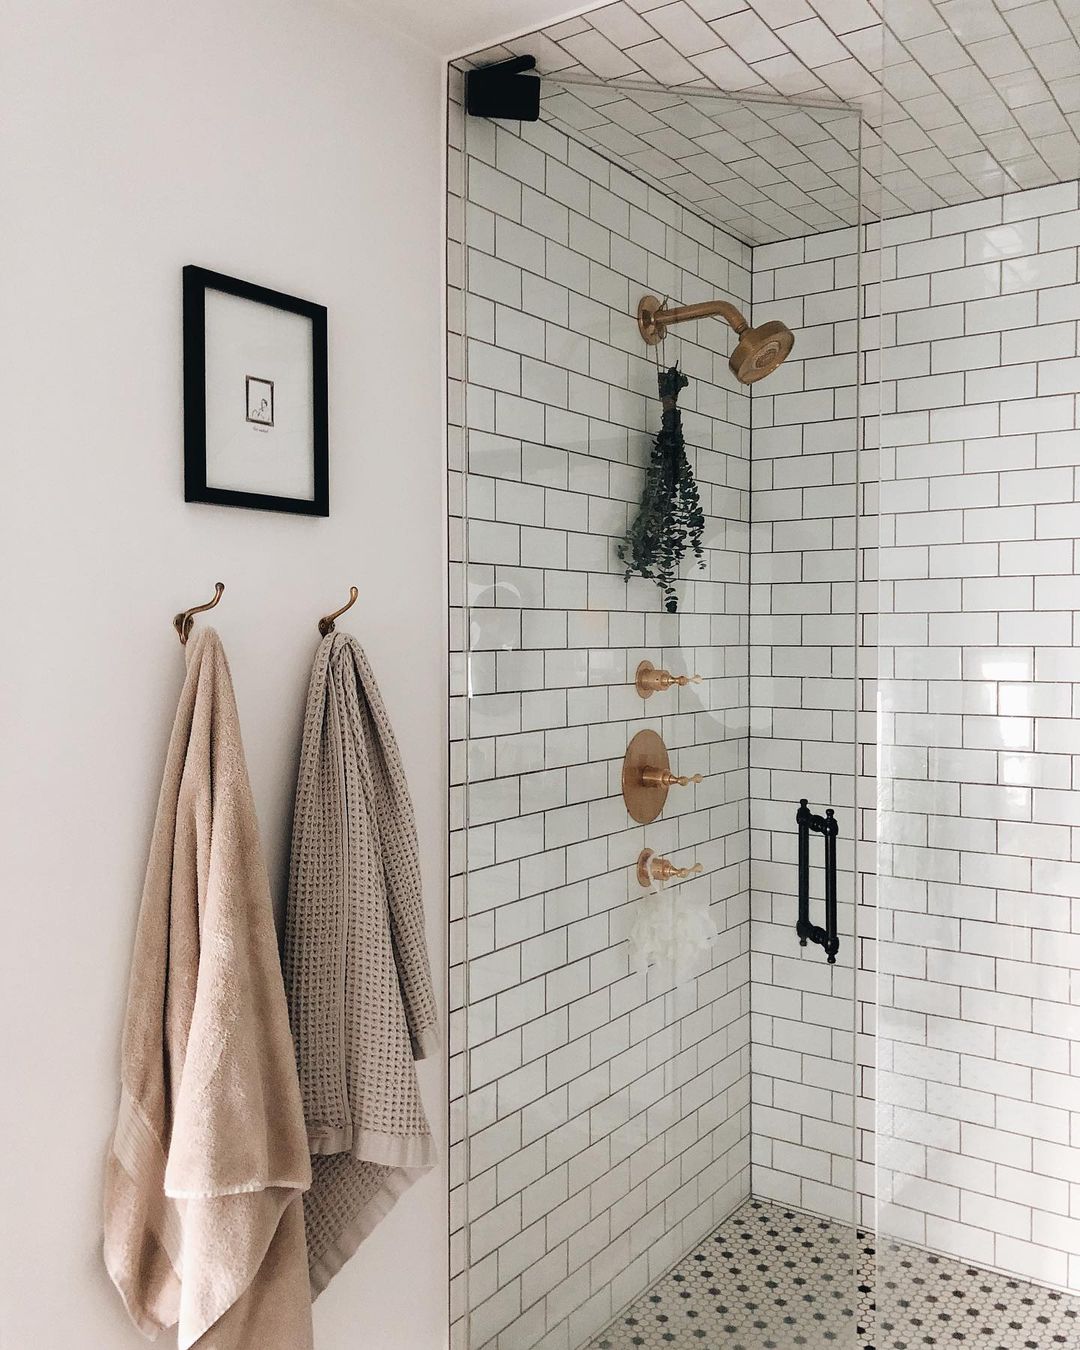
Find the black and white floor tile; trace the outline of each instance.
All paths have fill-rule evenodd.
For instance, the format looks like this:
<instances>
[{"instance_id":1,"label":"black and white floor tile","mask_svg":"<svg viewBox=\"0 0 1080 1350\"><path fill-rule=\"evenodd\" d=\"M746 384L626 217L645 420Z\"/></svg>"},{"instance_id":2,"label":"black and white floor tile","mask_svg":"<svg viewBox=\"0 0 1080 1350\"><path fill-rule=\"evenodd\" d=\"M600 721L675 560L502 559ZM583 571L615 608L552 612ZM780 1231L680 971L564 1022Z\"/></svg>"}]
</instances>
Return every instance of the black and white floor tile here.
<instances>
[{"instance_id":1,"label":"black and white floor tile","mask_svg":"<svg viewBox=\"0 0 1080 1350\"><path fill-rule=\"evenodd\" d=\"M919 1248L889 1243L883 1247L877 1266L876 1333L871 1350L920 1350L924 1347L975 1347L979 1350L1070 1350L1080 1347L1080 1299L1018 1278L983 1270Z\"/></svg>"},{"instance_id":2,"label":"black and white floor tile","mask_svg":"<svg viewBox=\"0 0 1080 1350\"><path fill-rule=\"evenodd\" d=\"M692 1350L789 1350L793 1347L832 1347L853 1350L857 1305L852 1271L854 1250L852 1230L841 1224L802 1214L765 1201L750 1200L594 1341L588 1350Z\"/></svg>"},{"instance_id":3,"label":"black and white floor tile","mask_svg":"<svg viewBox=\"0 0 1080 1350\"><path fill-rule=\"evenodd\" d=\"M923 1350L927 1347L975 1347L979 1350L1053 1350L1080 1347L1080 1300L913 1248L889 1244L876 1274L873 1243L844 1224L800 1213L767 1201L750 1200L589 1345L588 1350L811 1350ZM875 1275L881 1286L875 1313Z\"/></svg>"}]
</instances>

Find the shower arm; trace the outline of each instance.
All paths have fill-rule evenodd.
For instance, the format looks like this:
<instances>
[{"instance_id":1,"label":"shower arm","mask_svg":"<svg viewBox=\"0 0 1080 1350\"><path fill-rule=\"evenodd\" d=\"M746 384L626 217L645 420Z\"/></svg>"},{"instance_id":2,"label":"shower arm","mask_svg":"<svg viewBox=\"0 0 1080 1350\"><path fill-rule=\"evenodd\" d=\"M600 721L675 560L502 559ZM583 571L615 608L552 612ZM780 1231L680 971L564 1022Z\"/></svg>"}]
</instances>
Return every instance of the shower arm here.
<instances>
[{"instance_id":1,"label":"shower arm","mask_svg":"<svg viewBox=\"0 0 1080 1350\"><path fill-rule=\"evenodd\" d=\"M648 294L640 301L638 309L638 324L643 338L650 345L655 345L661 341L667 326L685 321L711 317L722 317L738 336L748 328L747 320L735 306L724 300L712 300L668 309L665 303Z\"/></svg>"}]
</instances>

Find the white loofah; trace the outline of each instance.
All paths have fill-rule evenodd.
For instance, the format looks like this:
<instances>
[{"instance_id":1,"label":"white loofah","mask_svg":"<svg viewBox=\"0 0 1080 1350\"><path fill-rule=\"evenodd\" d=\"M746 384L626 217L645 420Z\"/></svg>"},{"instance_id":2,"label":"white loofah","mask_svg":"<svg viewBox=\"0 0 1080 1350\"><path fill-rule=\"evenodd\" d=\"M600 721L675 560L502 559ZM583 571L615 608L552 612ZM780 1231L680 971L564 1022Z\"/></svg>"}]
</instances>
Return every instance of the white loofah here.
<instances>
[{"instance_id":1,"label":"white loofah","mask_svg":"<svg viewBox=\"0 0 1080 1350\"><path fill-rule=\"evenodd\" d=\"M679 886L667 892L656 886L653 891L641 897L629 939L631 958L639 971L643 972L652 966L666 970L676 983L683 983L694 976L718 931L707 907L693 900Z\"/></svg>"}]
</instances>

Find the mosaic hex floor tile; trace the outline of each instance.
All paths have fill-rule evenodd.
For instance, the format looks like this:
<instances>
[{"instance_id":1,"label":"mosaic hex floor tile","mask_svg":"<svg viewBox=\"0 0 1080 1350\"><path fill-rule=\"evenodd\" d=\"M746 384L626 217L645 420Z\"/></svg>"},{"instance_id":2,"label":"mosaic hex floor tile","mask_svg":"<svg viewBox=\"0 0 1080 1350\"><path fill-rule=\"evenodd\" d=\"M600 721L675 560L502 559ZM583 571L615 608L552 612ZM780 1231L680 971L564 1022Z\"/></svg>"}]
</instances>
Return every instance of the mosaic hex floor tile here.
<instances>
[{"instance_id":1,"label":"mosaic hex floor tile","mask_svg":"<svg viewBox=\"0 0 1080 1350\"><path fill-rule=\"evenodd\" d=\"M924 1347L962 1347L967 1350L1055 1350L1080 1348L1080 1298L1001 1274L990 1272L914 1247L889 1243L882 1250L877 1273L876 1350L920 1350Z\"/></svg>"},{"instance_id":2,"label":"mosaic hex floor tile","mask_svg":"<svg viewBox=\"0 0 1080 1350\"><path fill-rule=\"evenodd\" d=\"M765 1201L751 1200L590 1344L590 1350L715 1350L853 1350L856 1320L856 1298L852 1275L853 1235L844 1225L795 1212Z\"/></svg>"},{"instance_id":3,"label":"mosaic hex floor tile","mask_svg":"<svg viewBox=\"0 0 1080 1350\"><path fill-rule=\"evenodd\" d=\"M833 1350L919 1350L962 1347L966 1350L1080 1350L1080 1298L983 1270L919 1249L892 1243L885 1247L878 1272L872 1237L840 1223L803 1214L766 1201L750 1200L586 1347L590 1350ZM881 1287L875 1310L875 1279Z\"/></svg>"}]
</instances>

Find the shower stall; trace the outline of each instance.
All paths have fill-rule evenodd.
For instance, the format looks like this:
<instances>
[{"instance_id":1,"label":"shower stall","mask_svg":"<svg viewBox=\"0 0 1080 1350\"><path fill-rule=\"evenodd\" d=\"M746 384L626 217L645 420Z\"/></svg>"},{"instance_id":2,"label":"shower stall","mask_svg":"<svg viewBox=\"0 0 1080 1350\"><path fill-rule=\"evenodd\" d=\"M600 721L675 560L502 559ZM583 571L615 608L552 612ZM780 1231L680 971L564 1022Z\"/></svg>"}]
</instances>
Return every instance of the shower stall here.
<instances>
[{"instance_id":1,"label":"shower stall","mask_svg":"<svg viewBox=\"0 0 1080 1350\"><path fill-rule=\"evenodd\" d=\"M765 1350L775 1347L1080 1346L1080 859L1075 613L1080 612L1080 274L1080 4L909 0L768 0L683 4L611 4L472 58L451 73L449 174L453 1345L459 1350L621 1350L633 1346ZM676 408L698 503L671 594L634 569L630 536ZM466 116L466 71L534 55L542 78L539 121Z\"/></svg>"}]
</instances>

